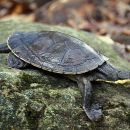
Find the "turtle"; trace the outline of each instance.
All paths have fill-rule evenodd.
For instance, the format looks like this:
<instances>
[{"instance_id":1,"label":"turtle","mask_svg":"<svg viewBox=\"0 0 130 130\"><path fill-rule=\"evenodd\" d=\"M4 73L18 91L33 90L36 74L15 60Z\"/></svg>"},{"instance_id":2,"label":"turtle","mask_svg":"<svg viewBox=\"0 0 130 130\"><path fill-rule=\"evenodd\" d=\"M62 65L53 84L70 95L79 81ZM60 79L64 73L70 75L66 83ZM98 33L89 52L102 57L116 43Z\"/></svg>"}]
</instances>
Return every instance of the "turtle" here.
<instances>
[{"instance_id":1,"label":"turtle","mask_svg":"<svg viewBox=\"0 0 130 130\"><path fill-rule=\"evenodd\" d=\"M8 38L7 43L0 44L0 51L1 53L5 52L9 52L8 61L8 65L13 68L21 69L26 68L29 64L41 69L51 72L63 75L76 82L82 94L83 98L83 108L86 114L91 121L98 121L103 118L103 113L101 107L97 104L91 103L92 91L94 81L99 80L97 79L115 81L121 79L130 79L130 70L126 71L120 70L113 66L112 64L108 63L108 58L105 56L101 54L96 51L85 42L75 37L61 32L55 31L41 31L37 32L34 31L30 32L15 32L11 35Z\"/></svg>"}]
</instances>

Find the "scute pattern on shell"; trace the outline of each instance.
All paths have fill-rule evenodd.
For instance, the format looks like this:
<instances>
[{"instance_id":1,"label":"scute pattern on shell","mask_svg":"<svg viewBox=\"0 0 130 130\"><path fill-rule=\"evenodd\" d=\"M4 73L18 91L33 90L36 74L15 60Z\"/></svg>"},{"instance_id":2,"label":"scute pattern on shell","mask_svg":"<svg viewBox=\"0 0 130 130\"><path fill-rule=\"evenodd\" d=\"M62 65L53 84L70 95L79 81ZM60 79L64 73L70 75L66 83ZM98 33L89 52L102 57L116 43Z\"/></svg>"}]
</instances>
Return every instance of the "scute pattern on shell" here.
<instances>
[{"instance_id":1,"label":"scute pattern on shell","mask_svg":"<svg viewBox=\"0 0 130 130\"><path fill-rule=\"evenodd\" d=\"M43 69L49 71L58 73L71 74L79 74L87 72L92 70L103 64L105 60L102 55L99 54L93 49L84 42L74 37L59 32L49 31L45 31L41 32L18 32L14 33L9 37L8 42L8 46L15 55L26 62Z\"/></svg>"}]
</instances>

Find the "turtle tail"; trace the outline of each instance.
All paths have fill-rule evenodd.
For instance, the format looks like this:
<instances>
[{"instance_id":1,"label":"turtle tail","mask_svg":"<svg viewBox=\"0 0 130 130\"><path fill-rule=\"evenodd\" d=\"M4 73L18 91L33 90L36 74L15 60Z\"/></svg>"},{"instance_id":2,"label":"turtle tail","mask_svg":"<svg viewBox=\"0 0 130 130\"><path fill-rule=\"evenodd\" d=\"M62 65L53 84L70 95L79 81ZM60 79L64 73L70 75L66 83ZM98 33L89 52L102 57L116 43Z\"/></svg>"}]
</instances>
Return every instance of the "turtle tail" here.
<instances>
[{"instance_id":1,"label":"turtle tail","mask_svg":"<svg viewBox=\"0 0 130 130\"><path fill-rule=\"evenodd\" d=\"M7 45L6 43L2 43L1 45L0 43L0 53L6 53L10 52L10 50Z\"/></svg>"},{"instance_id":2,"label":"turtle tail","mask_svg":"<svg viewBox=\"0 0 130 130\"><path fill-rule=\"evenodd\" d=\"M106 78L105 79L114 81L119 80L130 79L130 70L126 71L125 71L118 69L112 65L107 63L104 63L103 65L98 68L98 72L99 71L101 75L104 75L102 76Z\"/></svg>"}]
</instances>

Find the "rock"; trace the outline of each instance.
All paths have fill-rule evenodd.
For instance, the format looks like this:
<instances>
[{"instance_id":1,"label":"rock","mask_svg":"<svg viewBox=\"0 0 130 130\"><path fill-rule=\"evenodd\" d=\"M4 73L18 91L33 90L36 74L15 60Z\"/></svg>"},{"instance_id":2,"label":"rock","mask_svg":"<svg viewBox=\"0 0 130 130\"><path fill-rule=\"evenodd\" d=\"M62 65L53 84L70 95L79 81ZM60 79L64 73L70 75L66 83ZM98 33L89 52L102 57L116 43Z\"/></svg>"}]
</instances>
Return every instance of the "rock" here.
<instances>
[{"instance_id":1,"label":"rock","mask_svg":"<svg viewBox=\"0 0 130 130\"><path fill-rule=\"evenodd\" d=\"M67 79L63 76L51 73L32 67L28 68L24 70L13 69L8 67L6 59L7 59L8 54L0 54L0 130L7 130L9 129L14 130L73 130L87 130L85 129L98 130L130 130L130 89L124 85L120 85L104 83L95 83L92 102L99 102L103 109L104 117L102 121L93 123L87 117L84 112L82 108L82 97L76 83L72 82L71 80ZM108 43L101 40L96 36L92 34L85 32L81 31L77 31L66 27L53 26L35 23L25 23L14 21L0 21L0 41L5 42L7 38L12 32L17 31L32 31L51 30L55 30L70 34L79 38L85 41L97 50L105 55L110 58L110 62L122 68L126 69L130 69L130 64L123 59L121 59L113 49L111 44Z\"/></svg>"}]
</instances>

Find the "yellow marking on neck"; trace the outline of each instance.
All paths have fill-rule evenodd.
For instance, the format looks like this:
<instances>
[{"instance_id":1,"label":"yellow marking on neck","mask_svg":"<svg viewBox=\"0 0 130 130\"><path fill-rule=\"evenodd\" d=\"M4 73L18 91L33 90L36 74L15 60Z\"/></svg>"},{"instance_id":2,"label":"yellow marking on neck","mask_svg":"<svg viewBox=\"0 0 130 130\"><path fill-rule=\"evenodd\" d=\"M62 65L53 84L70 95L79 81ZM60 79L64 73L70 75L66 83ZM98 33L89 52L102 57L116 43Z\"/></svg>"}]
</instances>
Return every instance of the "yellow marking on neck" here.
<instances>
[{"instance_id":1,"label":"yellow marking on neck","mask_svg":"<svg viewBox=\"0 0 130 130\"><path fill-rule=\"evenodd\" d=\"M111 81L107 80L98 79L95 81L97 81L101 82L99 81L103 82L115 84L120 84L125 85L126 84L130 84L130 79L120 80L115 81Z\"/></svg>"}]
</instances>

